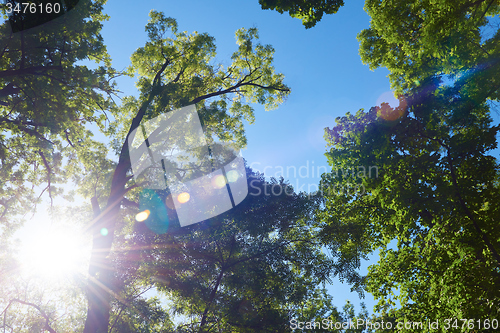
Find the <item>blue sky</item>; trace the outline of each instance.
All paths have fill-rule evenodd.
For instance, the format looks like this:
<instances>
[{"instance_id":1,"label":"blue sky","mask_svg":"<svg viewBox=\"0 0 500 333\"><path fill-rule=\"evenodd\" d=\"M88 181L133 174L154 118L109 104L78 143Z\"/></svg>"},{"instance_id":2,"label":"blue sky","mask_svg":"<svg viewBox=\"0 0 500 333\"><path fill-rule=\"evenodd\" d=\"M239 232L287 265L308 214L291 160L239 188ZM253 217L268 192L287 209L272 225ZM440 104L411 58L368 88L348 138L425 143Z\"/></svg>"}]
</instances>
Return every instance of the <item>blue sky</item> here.
<instances>
[{"instance_id":1,"label":"blue sky","mask_svg":"<svg viewBox=\"0 0 500 333\"><path fill-rule=\"evenodd\" d=\"M384 101L394 104L386 69L371 70L360 61L356 36L362 29L369 27L369 17L363 10L364 0L351 0L334 15L327 15L314 28L306 30L299 20L274 11L262 10L257 0L241 1L220 0L216 1L127 1L108 0L104 10L111 18L104 25L102 34L116 69L125 69L130 63L130 55L139 47L143 46L147 38L144 27L148 20L148 13L153 9L164 12L168 16L175 18L181 31L208 33L215 37L218 51L217 60L227 64L236 48L234 33L238 28L258 27L261 44L271 44L275 49L275 69L285 75L285 83L293 90L286 101L278 109L267 112L255 104L256 116L255 124L246 126L248 145L242 153L248 164L268 177L282 175L297 189L307 191L315 190L319 180L318 167L321 172L327 164L324 154L326 150L323 135L324 127L335 125L335 118L362 108L367 109ZM349 292L349 286L337 282L328 288L340 308L348 298L359 310L357 294ZM121 78L118 82L120 90L127 95L137 95L133 79ZM369 294L364 300L370 311L374 304L373 298ZM370 263L374 263L374 255L370 261L362 264L363 272Z\"/></svg>"},{"instance_id":2,"label":"blue sky","mask_svg":"<svg viewBox=\"0 0 500 333\"><path fill-rule=\"evenodd\" d=\"M261 10L257 0L234 5L232 1L143 1L140 6L133 2L110 0L104 10L112 17L104 24L103 35L116 69L123 69L129 65L129 57L138 47L143 46L146 40L144 29L150 9L162 11L177 20L180 30L206 32L215 37L218 50L217 60L228 63L232 53L236 48L234 33L240 27L258 27L262 43L272 45L275 49L275 69L285 75L285 83L293 89L287 101L275 110L266 112L256 104L256 123L247 127L248 147L242 152L249 164L262 171L267 166L267 176L277 174L279 167L306 166L309 160L309 177L301 177L299 184L306 183L302 189L307 190L307 185L317 183L317 177L313 177L312 166L326 165L323 127L335 125L335 117L380 103L380 96L390 97L389 86L386 70L371 71L360 61L356 34L369 25L369 17L363 10L363 1L350 1L335 15L326 16L316 27L306 30L299 20L277 12ZM119 81L119 88L127 94L137 94L133 79L126 78ZM284 178L295 178L290 170L289 177Z\"/></svg>"}]
</instances>

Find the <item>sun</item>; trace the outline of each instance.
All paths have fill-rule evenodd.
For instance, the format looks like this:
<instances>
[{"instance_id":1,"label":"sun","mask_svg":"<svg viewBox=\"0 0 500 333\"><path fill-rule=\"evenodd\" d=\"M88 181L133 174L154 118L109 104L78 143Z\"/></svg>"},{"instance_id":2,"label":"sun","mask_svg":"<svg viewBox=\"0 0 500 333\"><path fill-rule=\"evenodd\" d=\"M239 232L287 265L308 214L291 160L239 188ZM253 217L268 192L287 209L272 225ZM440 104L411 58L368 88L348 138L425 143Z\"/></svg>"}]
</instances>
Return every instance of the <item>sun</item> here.
<instances>
[{"instance_id":1,"label":"sun","mask_svg":"<svg viewBox=\"0 0 500 333\"><path fill-rule=\"evenodd\" d=\"M67 278L79 273L85 274L89 258L89 242L79 233L73 230L63 229L49 229L23 240L19 258L23 275L40 277L46 279L55 280Z\"/></svg>"}]
</instances>

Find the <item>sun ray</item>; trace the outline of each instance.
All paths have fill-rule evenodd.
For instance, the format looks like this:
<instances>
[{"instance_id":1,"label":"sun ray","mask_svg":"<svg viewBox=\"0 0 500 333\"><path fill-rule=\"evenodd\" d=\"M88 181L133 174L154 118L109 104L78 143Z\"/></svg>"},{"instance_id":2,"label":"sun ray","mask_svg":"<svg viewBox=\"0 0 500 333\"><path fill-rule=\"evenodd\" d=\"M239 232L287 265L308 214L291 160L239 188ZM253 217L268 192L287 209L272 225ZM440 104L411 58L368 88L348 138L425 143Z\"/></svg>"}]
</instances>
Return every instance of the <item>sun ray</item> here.
<instances>
[{"instance_id":1,"label":"sun ray","mask_svg":"<svg viewBox=\"0 0 500 333\"><path fill-rule=\"evenodd\" d=\"M20 255L21 268L23 275L32 276L37 276L45 279L56 280L76 275L77 274L86 272L88 266L89 256L89 244L88 240L75 230L51 228L23 240Z\"/></svg>"}]
</instances>

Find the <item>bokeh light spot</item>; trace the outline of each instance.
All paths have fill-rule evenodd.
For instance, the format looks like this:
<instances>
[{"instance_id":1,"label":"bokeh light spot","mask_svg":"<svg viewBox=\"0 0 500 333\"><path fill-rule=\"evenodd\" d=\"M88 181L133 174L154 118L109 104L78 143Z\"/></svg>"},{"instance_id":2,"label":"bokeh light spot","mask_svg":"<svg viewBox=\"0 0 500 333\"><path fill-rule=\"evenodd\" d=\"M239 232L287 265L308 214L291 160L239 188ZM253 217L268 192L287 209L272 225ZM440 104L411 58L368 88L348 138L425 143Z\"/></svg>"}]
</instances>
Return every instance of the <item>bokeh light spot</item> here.
<instances>
[{"instance_id":1,"label":"bokeh light spot","mask_svg":"<svg viewBox=\"0 0 500 333\"><path fill-rule=\"evenodd\" d=\"M189 201L190 197L189 193L185 192L184 192L180 194L179 194L177 198L177 199L181 204L183 203L187 203L185 202Z\"/></svg>"},{"instance_id":2,"label":"bokeh light spot","mask_svg":"<svg viewBox=\"0 0 500 333\"><path fill-rule=\"evenodd\" d=\"M225 181L224 177L225 176L219 175L212 180L214 187L218 188L219 189L225 186L226 185L226 181Z\"/></svg>"},{"instance_id":3,"label":"bokeh light spot","mask_svg":"<svg viewBox=\"0 0 500 333\"><path fill-rule=\"evenodd\" d=\"M382 93L378 98L375 105L382 105L380 104L385 103L389 104L390 107L395 108L399 105L399 102L398 98L395 97L394 92L390 91L385 91L387 92Z\"/></svg>"},{"instance_id":4,"label":"bokeh light spot","mask_svg":"<svg viewBox=\"0 0 500 333\"><path fill-rule=\"evenodd\" d=\"M103 236L107 236L108 234L108 229L106 228L102 228L100 231L101 235Z\"/></svg>"},{"instance_id":5,"label":"bokeh light spot","mask_svg":"<svg viewBox=\"0 0 500 333\"><path fill-rule=\"evenodd\" d=\"M146 210L143 211L137 214L136 217L135 217L138 222L142 222L146 220L149 216L150 215L150 211L146 209Z\"/></svg>"},{"instance_id":6,"label":"bokeh light spot","mask_svg":"<svg viewBox=\"0 0 500 333\"><path fill-rule=\"evenodd\" d=\"M233 182L234 182L239 178L239 174L238 173L236 170L232 170L227 173L227 177L228 181L232 183Z\"/></svg>"},{"instance_id":7,"label":"bokeh light spot","mask_svg":"<svg viewBox=\"0 0 500 333\"><path fill-rule=\"evenodd\" d=\"M158 195L155 190L151 189L144 189L141 193L139 199L139 211L142 212L149 213L147 218L144 221L145 225L152 231L158 234L162 234L168 232L169 222L169 218L166 205L163 198ZM141 214L143 219L146 214Z\"/></svg>"}]
</instances>

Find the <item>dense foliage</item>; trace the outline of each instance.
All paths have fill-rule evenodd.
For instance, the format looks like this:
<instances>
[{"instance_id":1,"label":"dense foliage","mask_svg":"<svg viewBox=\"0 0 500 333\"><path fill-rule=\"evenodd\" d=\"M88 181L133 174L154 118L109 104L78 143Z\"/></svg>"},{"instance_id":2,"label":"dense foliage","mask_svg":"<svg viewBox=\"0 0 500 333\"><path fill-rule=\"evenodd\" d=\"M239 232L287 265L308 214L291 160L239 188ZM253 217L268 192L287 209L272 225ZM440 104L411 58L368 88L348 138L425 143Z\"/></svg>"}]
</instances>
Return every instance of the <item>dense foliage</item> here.
<instances>
[{"instance_id":1,"label":"dense foliage","mask_svg":"<svg viewBox=\"0 0 500 333\"><path fill-rule=\"evenodd\" d=\"M61 167L61 160L77 153L83 160L83 154L92 148L87 144L93 134L85 127L90 123L104 124L105 110L109 107L110 95L116 92L110 80L115 76L100 33L102 22L107 17L102 14L103 1L80 1L78 5L63 16L56 18L39 16L42 23L28 29L12 29L17 25L22 26L31 21L30 16L14 15L0 26L0 129L0 145L1 177L4 181L0 185L0 204L2 208L0 219L2 226L9 226L1 232L11 233L21 210L28 211L38 200L31 186L50 185L45 188L51 197L58 193L57 182L64 183L67 176ZM101 64L95 70L76 63L82 60L91 60Z\"/></svg>"},{"instance_id":2,"label":"dense foliage","mask_svg":"<svg viewBox=\"0 0 500 333\"><path fill-rule=\"evenodd\" d=\"M174 19L166 17L162 12L150 11L150 22L145 26L149 41L132 55L130 72L138 75L139 98L125 97L121 106L111 110L115 119L107 133L114 138L114 146L119 157L113 172L108 196L98 200L97 196L92 197L95 216L91 229L94 239L90 270L89 308L85 332L105 332L108 328L111 295L110 290L117 293L111 250L122 224L121 205L138 205L138 197L131 191L140 186L132 177L128 146L129 135L143 122L183 106L195 104L207 137L232 142L241 147L246 144L242 120L253 121L253 109L247 104L253 102L262 104L268 109L275 108L290 91L283 83L283 75L275 72L272 65L274 49L270 46L257 43L258 35L256 28L241 29L236 32L237 50L232 54L230 66L212 63L216 50L213 37L206 34L180 32ZM106 234L100 233L105 228ZM105 205L101 211L100 204Z\"/></svg>"},{"instance_id":3,"label":"dense foliage","mask_svg":"<svg viewBox=\"0 0 500 333\"><path fill-rule=\"evenodd\" d=\"M331 149L327 155L334 171L323 178L325 205L320 214L325 243L342 254L347 263L354 261L379 248L381 257L377 265L372 265L365 282L367 290L379 299L378 310L390 317L403 321L443 321L448 318L485 320L499 317L500 245L499 211L495 203L499 195L499 163L492 153L497 147L498 124L493 123L491 112L495 112L494 101L498 100L499 54L498 43L499 31L493 16L498 15L500 7L496 1L367 1L366 8L372 19L370 27L359 34L362 60L373 68L384 66L390 70L389 76L401 103L395 109L386 104L337 119L337 125L325 133ZM376 166L380 172L379 177L367 177L356 171L345 177L337 177L336 169L348 169L359 166ZM338 193L330 190L337 182L362 184L365 192Z\"/></svg>"},{"instance_id":4,"label":"dense foliage","mask_svg":"<svg viewBox=\"0 0 500 333\"><path fill-rule=\"evenodd\" d=\"M145 263L134 268L134 275L124 271L124 276L134 279L135 283L145 286L155 286L158 291L166 294L175 313L186 318L176 331L195 332L289 332L289 321L300 304L308 299L317 285L329 280L333 262L321 251L315 229L311 225L315 202L302 193L294 193L293 188L282 180L266 182L262 176L247 168L247 180L250 192L246 199L232 210L197 224L180 228L171 204L167 204L170 220L168 233L158 234L148 229L146 223L135 224L133 238L126 242L125 248L132 249L121 256L122 260ZM156 191L161 200L169 200L168 191ZM269 188L273 188L275 195L269 195Z\"/></svg>"},{"instance_id":5,"label":"dense foliage","mask_svg":"<svg viewBox=\"0 0 500 333\"><path fill-rule=\"evenodd\" d=\"M344 0L268 0L259 0L262 9L269 9L278 11L280 13L288 12L291 17L302 19L302 22L306 29L314 27L322 18L324 14L333 14L337 12L340 7L344 5Z\"/></svg>"}]
</instances>

